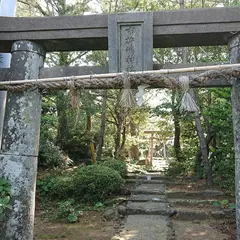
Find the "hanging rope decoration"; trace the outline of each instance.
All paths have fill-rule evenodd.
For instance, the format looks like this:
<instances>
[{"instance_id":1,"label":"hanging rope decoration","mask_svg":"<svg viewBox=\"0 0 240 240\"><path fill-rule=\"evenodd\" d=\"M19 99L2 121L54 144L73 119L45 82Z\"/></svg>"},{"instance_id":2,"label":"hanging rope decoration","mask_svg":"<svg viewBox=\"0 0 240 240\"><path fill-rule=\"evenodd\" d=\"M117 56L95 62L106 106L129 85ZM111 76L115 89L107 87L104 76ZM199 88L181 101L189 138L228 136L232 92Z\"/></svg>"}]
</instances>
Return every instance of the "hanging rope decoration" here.
<instances>
[{"instance_id":1,"label":"hanging rope decoration","mask_svg":"<svg viewBox=\"0 0 240 240\"><path fill-rule=\"evenodd\" d=\"M70 80L74 77L62 77L22 80L17 80L11 81L3 78L0 84L0 90L5 90L10 91L21 92L27 89L32 89L36 88L41 89L67 89L74 84L72 88L83 89L120 89L124 87L126 96L122 98L127 100L127 96L132 102L131 94L129 90L130 88L137 88L138 86L147 84L151 88L164 88L177 89L180 87L178 78L168 74L171 74L202 71L207 70L207 71L196 75L196 74L189 76L191 86L197 87L201 87L209 83L213 80L218 80L223 77L223 81L219 82L220 85L231 86L233 82L234 78L240 78L240 64L226 64L224 65L220 65L197 67L174 69L164 69L151 71L131 72L126 74L122 73L112 73L88 75L75 76L74 80ZM125 79L126 81L125 87L123 85ZM213 84L212 86L216 85L216 83ZM122 76L127 76L127 78Z\"/></svg>"},{"instance_id":2,"label":"hanging rope decoration","mask_svg":"<svg viewBox=\"0 0 240 240\"><path fill-rule=\"evenodd\" d=\"M66 82L68 90L69 88L70 90L70 101L72 108L77 109L78 109L79 105L78 92L76 87L75 86L75 78L76 77L72 76L71 80L67 80Z\"/></svg>"},{"instance_id":3,"label":"hanging rope decoration","mask_svg":"<svg viewBox=\"0 0 240 240\"><path fill-rule=\"evenodd\" d=\"M150 86L147 84L143 84L139 86L138 87L138 92L136 94L137 100L137 104L140 108L143 104L144 100L145 89Z\"/></svg>"},{"instance_id":4,"label":"hanging rope decoration","mask_svg":"<svg viewBox=\"0 0 240 240\"><path fill-rule=\"evenodd\" d=\"M190 82L189 77L185 76L180 76L179 79L179 83L180 87L184 92L183 96L181 100L179 109L181 113L182 112L186 111L189 112L197 112L199 110L197 105L195 101L189 92L189 84Z\"/></svg>"},{"instance_id":5,"label":"hanging rope decoration","mask_svg":"<svg viewBox=\"0 0 240 240\"><path fill-rule=\"evenodd\" d=\"M132 108L135 104L136 103L135 98L131 89L131 79L129 74L127 73L123 73L122 78L123 76L123 88L124 86L123 94L122 94L120 103L121 103L123 107L128 108Z\"/></svg>"}]
</instances>

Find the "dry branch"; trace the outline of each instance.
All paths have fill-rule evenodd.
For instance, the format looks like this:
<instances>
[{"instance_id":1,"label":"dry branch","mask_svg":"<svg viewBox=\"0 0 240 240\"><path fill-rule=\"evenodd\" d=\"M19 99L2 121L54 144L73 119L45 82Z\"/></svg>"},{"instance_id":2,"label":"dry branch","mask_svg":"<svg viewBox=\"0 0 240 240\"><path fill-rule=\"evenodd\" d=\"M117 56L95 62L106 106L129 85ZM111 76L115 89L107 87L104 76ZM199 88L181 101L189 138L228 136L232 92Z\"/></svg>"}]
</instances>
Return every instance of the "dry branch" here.
<instances>
[{"instance_id":1,"label":"dry branch","mask_svg":"<svg viewBox=\"0 0 240 240\"><path fill-rule=\"evenodd\" d=\"M188 76L190 81L190 87L201 87L207 84L211 87L211 82L221 79L221 83L223 80L225 86L231 86L234 78L240 78L240 64L228 64L230 65L208 66L191 68L175 69L166 69L154 71L136 72L127 73L127 75L131 83L131 88L136 88L140 85L144 84L149 85L149 88L162 88L179 89L180 85L178 77L169 76L167 74L209 70L199 74L195 74ZM124 77L126 77L126 73L112 73L107 74L85 75L80 76L52 78L28 80L19 80L0 82L0 90L18 91L22 91L29 88L50 89L71 89L75 88L88 89L119 89L123 88L124 82Z\"/></svg>"}]
</instances>

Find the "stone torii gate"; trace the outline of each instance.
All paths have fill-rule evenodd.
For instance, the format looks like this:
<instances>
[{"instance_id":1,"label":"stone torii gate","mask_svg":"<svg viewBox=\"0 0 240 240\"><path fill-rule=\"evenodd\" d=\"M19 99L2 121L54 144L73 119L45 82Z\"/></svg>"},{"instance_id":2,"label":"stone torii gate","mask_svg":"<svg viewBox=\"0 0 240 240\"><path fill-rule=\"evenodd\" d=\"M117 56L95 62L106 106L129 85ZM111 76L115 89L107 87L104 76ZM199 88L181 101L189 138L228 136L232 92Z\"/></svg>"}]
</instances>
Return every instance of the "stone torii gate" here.
<instances>
[{"instance_id":1,"label":"stone torii gate","mask_svg":"<svg viewBox=\"0 0 240 240\"><path fill-rule=\"evenodd\" d=\"M10 69L0 69L0 76L5 76L5 81L10 75L12 81L19 79L30 79L110 72L131 71L141 71L160 68L152 65L152 53L153 47L177 47L215 45L229 45L230 63L240 63L240 9L236 7L234 8L202 9L175 11L169 11L141 13L131 13L111 15L98 15L67 17L31 18L14 18L0 17L0 52L12 52L12 59ZM6 240L33 240L34 212L35 187L37 168L41 106L41 93L38 89L22 92L8 92L0 155L0 176L8 179L12 187L12 202L13 210L8 211L4 223L0 225L1 239ZM45 52L60 51L109 50L109 67L60 67L47 69L43 67ZM240 240L240 114L240 79L235 79L232 84L223 79L199 84L199 87L232 87L233 124L235 137L236 169L236 200L237 238Z\"/></svg>"}]
</instances>

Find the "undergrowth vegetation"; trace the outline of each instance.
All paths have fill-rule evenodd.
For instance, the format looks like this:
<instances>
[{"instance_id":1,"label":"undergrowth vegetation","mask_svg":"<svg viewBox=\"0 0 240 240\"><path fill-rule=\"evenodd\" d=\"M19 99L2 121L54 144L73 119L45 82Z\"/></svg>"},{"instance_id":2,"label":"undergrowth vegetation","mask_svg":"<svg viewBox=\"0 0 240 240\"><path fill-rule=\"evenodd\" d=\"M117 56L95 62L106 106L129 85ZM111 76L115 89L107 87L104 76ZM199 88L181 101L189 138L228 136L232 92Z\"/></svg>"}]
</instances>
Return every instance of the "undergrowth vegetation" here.
<instances>
[{"instance_id":1,"label":"undergrowth vegetation","mask_svg":"<svg viewBox=\"0 0 240 240\"><path fill-rule=\"evenodd\" d=\"M102 208L108 199L118 194L124 183L124 180L122 176L126 176L127 167L125 163L119 160L110 159L100 164L94 165L83 166L69 170L59 171L56 173L45 174L45 176L41 177L37 180L37 190L40 194L41 198L43 202L56 202L58 210L54 217L58 218L68 218L68 220L73 222L81 216L83 210L90 205L89 209L98 210Z\"/></svg>"}]
</instances>

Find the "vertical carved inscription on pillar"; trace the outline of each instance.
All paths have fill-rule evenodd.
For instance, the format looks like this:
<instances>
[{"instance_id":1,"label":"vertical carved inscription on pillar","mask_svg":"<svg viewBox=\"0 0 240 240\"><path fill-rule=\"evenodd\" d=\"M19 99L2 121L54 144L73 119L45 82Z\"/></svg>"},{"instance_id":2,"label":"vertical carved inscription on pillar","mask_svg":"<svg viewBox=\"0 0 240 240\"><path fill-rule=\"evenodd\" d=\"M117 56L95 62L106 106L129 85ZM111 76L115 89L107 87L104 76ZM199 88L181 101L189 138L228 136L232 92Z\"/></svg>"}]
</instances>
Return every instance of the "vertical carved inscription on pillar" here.
<instances>
[{"instance_id":1,"label":"vertical carved inscription on pillar","mask_svg":"<svg viewBox=\"0 0 240 240\"><path fill-rule=\"evenodd\" d=\"M152 13L134 13L130 14L126 14L110 15L108 21L108 32L109 54L109 72L117 72L125 71L129 72L134 71L152 70L152 61L153 39L153 24Z\"/></svg>"},{"instance_id":2,"label":"vertical carved inscription on pillar","mask_svg":"<svg viewBox=\"0 0 240 240\"><path fill-rule=\"evenodd\" d=\"M125 71L130 72L134 71L141 70L145 67L143 66L142 47L143 49L142 42L142 26L140 25L124 25L120 24L119 29L120 34L119 38L120 42L119 63L119 68L118 66L119 71Z\"/></svg>"}]
</instances>

